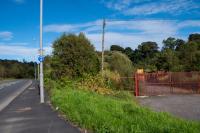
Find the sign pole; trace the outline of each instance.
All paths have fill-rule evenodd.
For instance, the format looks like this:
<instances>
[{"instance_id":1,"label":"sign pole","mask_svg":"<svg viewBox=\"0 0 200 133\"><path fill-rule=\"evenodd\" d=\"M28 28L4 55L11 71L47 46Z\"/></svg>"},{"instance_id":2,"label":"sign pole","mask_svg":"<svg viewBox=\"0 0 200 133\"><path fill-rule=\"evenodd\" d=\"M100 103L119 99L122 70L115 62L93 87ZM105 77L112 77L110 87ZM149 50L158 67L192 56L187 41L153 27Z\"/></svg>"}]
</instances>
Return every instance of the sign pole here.
<instances>
[{"instance_id":1,"label":"sign pole","mask_svg":"<svg viewBox=\"0 0 200 133\"><path fill-rule=\"evenodd\" d=\"M40 0L40 57L43 57L43 0ZM44 103L44 88L43 73L43 61L41 61L40 64L40 103Z\"/></svg>"}]
</instances>

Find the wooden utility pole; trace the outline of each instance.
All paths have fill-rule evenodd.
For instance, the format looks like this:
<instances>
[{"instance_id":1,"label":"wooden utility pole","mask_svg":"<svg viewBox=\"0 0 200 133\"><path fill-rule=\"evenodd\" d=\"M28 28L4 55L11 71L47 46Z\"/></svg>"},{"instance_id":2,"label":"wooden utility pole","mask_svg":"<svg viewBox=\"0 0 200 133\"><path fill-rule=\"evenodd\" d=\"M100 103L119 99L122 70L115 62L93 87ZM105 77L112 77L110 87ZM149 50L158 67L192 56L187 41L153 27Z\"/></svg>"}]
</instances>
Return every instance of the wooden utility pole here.
<instances>
[{"instance_id":1,"label":"wooden utility pole","mask_svg":"<svg viewBox=\"0 0 200 133\"><path fill-rule=\"evenodd\" d=\"M103 73L104 69L104 45L105 35L105 31L106 21L107 20L103 19L103 26L102 39L102 67L101 65L102 73L102 78L104 75L104 71Z\"/></svg>"}]
</instances>

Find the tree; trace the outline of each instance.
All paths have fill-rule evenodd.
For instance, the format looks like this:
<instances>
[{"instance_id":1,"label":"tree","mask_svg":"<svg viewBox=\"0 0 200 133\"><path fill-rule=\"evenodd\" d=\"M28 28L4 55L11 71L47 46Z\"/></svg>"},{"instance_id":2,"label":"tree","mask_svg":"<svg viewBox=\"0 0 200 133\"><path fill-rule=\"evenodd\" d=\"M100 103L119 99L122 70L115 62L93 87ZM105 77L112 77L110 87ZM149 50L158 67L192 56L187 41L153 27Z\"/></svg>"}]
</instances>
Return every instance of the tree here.
<instances>
[{"instance_id":1,"label":"tree","mask_svg":"<svg viewBox=\"0 0 200 133\"><path fill-rule=\"evenodd\" d=\"M111 51L119 51L123 53L124 52L124 48L118 45L111 45L110 50Z\"/></svg>"},{"instance_id":2,"label":"tree","mask_svg":"<svg viewBox=\"0 0 200 133\"><path fill-rule=\"evenodd\" d=\"M168 49L175 50L176 46L176 39L171 37L170 37L165 40L163 40L163 45L164 43L163 50Z\"/></svg>"},{"instance_id":3,"label":"tree","mask_svg":"<svg viewBox=\"0 0 200 133\"><path fill-rule=\"evenodd\" d=\"M182 47L187 43L185 41L181 39L177 39L176 42L176 46L175 50L178 51L182 48L180 47Z\"/></svg>"},{"instance_id":4,"label":"tree","mask_svg":"<svg viewBox=\"0 0 200 133\"><path fill-rule=\"evenodd\" d=\"M144 60L142 56L142 53L137 49L135 49L132 54L131 59L131 60L133 64L137 64L141 61Z\"/></svg>"},{"instance_id":5,"label":"tree","mask_svg":"<svg viewBox=\"0 0 200 133\"><path fill-rule=\"evenodd\" d=\"M66 35L66 34L63 35L53 43L53 48L52 65L51 63L52 69L52 73L55 78L60 78L65 77L74 78L83 76L84 74L88 74L95 75L100 69L100 65L98 57L94 49L94 48L90 42L85 36L82 32L78 36L71 34Z\"/></svg>"},{"instance_id":6,"label":"tree","mask_svg":"<svg viewBox=\"0 0 200 133\"><path fill-rule=\"evenodd\" d=\"M3 65L0 65L0 78L4 78L5 73L5 69Z\"/></svg>"},{"instance_id":7,"label":"tree","mask_svg":"<svg viewBox=\"0 0 200 133\"><path fill-rule=\"evenodd\" d=\"M128 47L124 49L124 53L129 57L130 60L132 58L133 54L134 51L129 47Z\"/></svg>"},{"instance_id":8,"label":"tree","mask_svg":"<svg viewBox=\"0 0 200 133\"><path fill-rule=\"evenodd\" d=\"M181 71L183 69L179 62L179 59L176 53L176 52L171 49L166 49L164 50L158 54L158 56L156 62L156 66L158 70L165 71Z\"/></svg>"},{"instance_id":9,"label":"tree","mask_svg":"<svg viewBox=\"0 0 200 133\"><path fill-rule=\"evenodd\" d=\"M150 41L146 42L140 43L142 44L138 46L138 50L141 54L142 58L148 58L146 57L151 58L155 56L155 55L158 51L158 46L156 42L153 42Z\"/></svg>"},{"instance_id":10,"label":"tree","mask_svg":"<svg viewBox=\"0 0 200 133\"><path fill-rule=\"evenodd\" d=\"M163 42L164 46L163 46L162 50L169 49L173 50L173 51L177 50L176 51L180 50L180 49L185 43L185 41L181 39L176 39L172 37L170 37L165 40L163 40Z\"/></svg>"},{"instance_id":11,"label":"tree","mask_svg":"<svg viewBox=\"0 0 200 133\"><path fill-rule=\"evenodd\" d=\"M200 34L196 33L197 34L190 34L188 40L188 42L193 42L200 43Z\"/></svg>"},{"instance_id":12,"label":"tree","mask_svg":"<svg viewBox=\"0 0 200 133\"><path fill-rule=\"evenodd\" d=\"M33 78L34 76L34 64L32 62L28 62L24 61L25 62L21 62L14 60L0 60L0 78Z\"/></svg>"},{"instance_id":13,"label":"tree","mask_svg":"<svg viewBox=\"0 0 200 133\"><path fill-rule=\"evenodd\" d=\"M115 51L111 52L107 55L105 57L105 61L108 65L108 69L110 69L112 71L116 71L122 76L127 77L131 75L133 71L133 68L131 60L124 54L118 51Z\"/></svg>"},{"instance_id":14,"label":"tree","mask_svg":"<svg viewBox=\"0 0 200 133\"><path fill-rule=\"evenodd\" d=\"M131 60L127 57L128 56L118 51L113 51L111 52L107 55L105 57L105 61L107 65L107 69L108 69L116 74L119 74L120 77L132 77L133 70L133 66ZM120 84L115 87L122 89L126 89L129 86L133 84L133 80L131 79L125 79L127 80L118 79L120 80Z\"/></svg>"},{"instance_id":15,"label":"tree","mask_svg":"<svg viewBox=\"0 0 200 133\"><path fill-rule=\"evenodd\" d=\"M183 64L185 72L186 71L199 71L200 69L200 50L198 49L199 45L195 42L188 42L187 44L182 47L179 53L179 57L181 60L181 64Z\"/></svg>"},{"instance_id":16,"label":"tree","mask_svg":"<svg viewBox=\"0 0 200 133\"><path fill-rule=\"evenodd\" d=\"M50 56L46 56L44 60L44 64L43 62L44 65L44 69L45 67L44 72L44 73L47 77L52 78L51 76L53 76L51 74L52 70L51 65L52 57Z\"/></svg>"}]
</instances>

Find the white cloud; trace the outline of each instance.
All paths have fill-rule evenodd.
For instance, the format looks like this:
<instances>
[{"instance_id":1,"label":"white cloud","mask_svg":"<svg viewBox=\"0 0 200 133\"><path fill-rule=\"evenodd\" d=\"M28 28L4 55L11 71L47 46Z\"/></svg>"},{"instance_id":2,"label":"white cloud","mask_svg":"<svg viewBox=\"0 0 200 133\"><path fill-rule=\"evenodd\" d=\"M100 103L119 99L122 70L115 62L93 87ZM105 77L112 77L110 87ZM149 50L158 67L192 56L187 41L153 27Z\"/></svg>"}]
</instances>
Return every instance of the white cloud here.
<instances>
[{"instance_id":1,"label":"white cloud","mask_svg":"<svg viewBox=\"0 0 200 133\"><path fill-rule=\"evenodd\" d=\"M142 33L156 34L158 33L171 34L176 33L177 28L175 27L176 23L176 21L172 20L131 20L127 21L110 21L106 24L108 24L108 26L107 28L112 30L117 29L125 30L129 30L129 33L132 29L132 31L137 30L137 34L139 31L139 33L143 32Z\"/></svg>"},{"instance_id":2,"label":"white cloud","mask_svg":"<svg viewBox=\"0 0 200 133\"><path fill-rule=\"evenodd\" d=\"M3 31L1 32L0 33L0 39L7 41L7 40L11 40L13 37L13 33L8 31Z\"/></svg>"},{"instance_id":3,"label":"white cloud","mask_svg":"<svg viewBox=\"0 0 200 133\"><path fill-rule=\"evenodd\" d=\"M107 20L107 24L106 29L109 30L129 30L130 33L130 30L139 30L140 32L153 33L159 33L165 30L165 33L171 33L176 31L176 29L174 26L176 23L176 21L172 20L130 20L126 21L116 20ZM102 22L101 20L97 20L97 21L87 23L79 24L64 24L58 25L60 24L55 24L44 26L44 31L47 32L59 32L57 33L64 32L69 32L67 33L74 32L100 32L102 29Z\"/></svg>"},{"instance_id":4,"label":"white cloud","mask_svg":"<svg viewBox=\"0 0 200 133\"><path fill-rule=\"evenodd\" d=\"M44 27L44 31L47 32L62 32L71 31L69 32L74 31L74 29L77 29L71 25L63 24L64 25L51 24L53 25L48 25Z\"/></svg>"},{"instance_id":5,"label":"white cloud","mask_svg":"<svg viewBox=\"0 0 200 133\"><path fill-rule=\"evenodd\" d=\"M179 29L180 28L189 27L200 27L200 20L194 20L196 21L192 20L186 20L188 21L184 21L178 24Z\"/></svg>"},{"instance_id":6,"label":"white cloud","mask_svg":"<svg viewBox=\"0 0 200 133\"><path fill-rule=\"evenodd\" d=\"M87 28L88 32L91 27L94 28L95 26L99 26L101 25L101 21L99 20L96 21L87 23L79 24L52 24L44 26L44 32L56 32L60 33L61 32L69 32L67 33L72 32L74 32L82 30L86 30Z\"/></svg>"},{"instance_id":7,"label":"white cloud","mask_svg":"<svg viewBox=\"0 0 200 133\"><path fill-rule=\"evenodd\" d=\"M121 10L125 8L131 4L132 2L132 0L104 0L102 1L106 6L106 7L117 10Z\"/></svg>"},{"instance_id":8,"label":"white cloud","mask_svg":"<svg viewBox=\"0 0 200 133\"><path fill-rule=\"evenodd\" d=\"M10 43L6 43L7 44L11 46L26 46L30 43L18 42L12 42ZM5 45L5 43L5 42L0 42L0 45Z\"/></svg>"},{"instance_id":9,"label":"white cloud","mask_svg":"<svg viewBox=\"0 0 200 133\"><path fill-rule=\"evenodd\" d=\"M103 2L107 8L108 8L120 11L120 13L127 15L148 15L160 13L169 13L174 15L175 14L179 14L183 12L186 12L191 10L200 8L200 5L194 0L163 0L159 1L151 0L105 0Z\"/></svg>"},{"instance_id":10,"label":"white cloud","mask_svg":"<svg viewBox=\"0 0 200 133\"><path fill-rule=\"evenodd\" d=\"M174 37L179 37L182 35L179 35L179 30L186 27L198 27L200 28L199 20L194 20L180 21L182 22L175 20L129 20L125 21L121 20L107 20L106 31L106 35L105 42L108 49L111 44L117 44L125 46L131 46L132 48L136 48L138 44L139 44L145 41L153 41L157 42L160 46L160 48L162 44L162 40L167 38L171 36ZM101 48L102 20L98 20L96 21L80 24L63 24L66 25L70 25L70 28L63 28L63 25L58 25L57 24L55 28L49 28L52 30L46 30L46 32L68 32L66 31L75 33L84 32L86 35L91 41L95 46L97 50L100 50ZM49 27L48 25L44 27Z\"/></svg>"},{"instance_id":11,"label":"white cloud","mask_svg":"<svg viewBox=\"0 0 200 133\"><path fill-rule=\"evenodd\" d=\"M102 0L102 3L108 8L121 11L121 10L125 9L131 5L132 4L136 4L151 1L149 0Z\"/></svg>"},{"instance_id":12,"label":"white cloud","mask_svg":"<svg viewBox=\"0 0 200 133\"><path fill-rule=\"evenodd\" d=\"M7 56L20 57L32 60L34 60L38 54L38 48L33 48L25 46L19 46L23 43L0 43L0 47L1 51L0 56ZM47 55L51 54L52 50L52 48L50 47L44 47L44 51L45 55ZM26 44L25 42L24 44ZM16 45L13 45L14 44Z\"/></svg>"},{"instance_id":13,"label":"white cloud","mask_svg":"<svg viewBox=\"0 0 200 133\"><path fill-rule=\"evenodd\" d=\"M190 0L182 0L170 1L168 0L164 2L154 2L146 4L139 6L135 6L137 7L130 8L124 11L124 14L129 15L147 15L159 13L166 13L177 14L182 12L183 11L187 11L191 9L198 8L198 6Z\"/></svg>"}]
</instances>

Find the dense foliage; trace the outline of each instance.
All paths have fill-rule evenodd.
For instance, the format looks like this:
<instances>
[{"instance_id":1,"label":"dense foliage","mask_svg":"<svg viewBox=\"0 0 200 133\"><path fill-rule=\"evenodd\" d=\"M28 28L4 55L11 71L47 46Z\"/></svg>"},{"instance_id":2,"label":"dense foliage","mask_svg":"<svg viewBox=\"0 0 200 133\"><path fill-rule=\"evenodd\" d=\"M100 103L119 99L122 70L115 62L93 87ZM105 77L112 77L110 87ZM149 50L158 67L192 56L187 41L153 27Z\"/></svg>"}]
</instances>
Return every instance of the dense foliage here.
<instances>
[{"instance_id":1,"label":"dense foliage","mask_svg":"<svg viewBox=\"0 0 200 133\"><path fill-rule=\"evenodd\" d=\"M32 62L21 62L14 60L0 60L0 78L4 79L7 78L33 78L34 76L34 63Z\"/></svg>"},{"instance_id":2,"label":"dense foliage","mask_svg":"<svg viewBox=\"0 0 200 133\"><path fill-rule=\"evenodd\" d=\"M111 83L113 87L113 88L123 90L132 88L133 83L133 80L131 79L121 80L124 79L119 77L132 77L133 71L133 66L131 60L124 54L120 52L116 51L113 51L108 53L105 56L106 70L108 71L105 71L105 79L109 80ZM115 77L117 78L114 78Z\"/></svg>"},{"instance_id":3,"label":"dense foliage","mask_svg":"<svg viewBox=\"0 0 200 133\"><path fill-rule=\"evenodd\" d=\"M165 40L163 40L163 47L159 49L158 44L154 42L144 42L142 43L134 50L129 47L125 48L123 48L117 45L112 45L110 49L112 50L110 51L119 51L126 54L129 57L133 64L135 68L144 68L145 70L150 72L155 71L199 71L200 69L200 34L191 34L189 37L187 42L181 39L178 39L170 37Z\"/></svg>"},{"instance_id":4,"label":"dense foliage","mask_svg":"<svg viewBox=\"0 0 200 133\"><path fill-rule=\"evenodd\" d=\"M120 75L121 76L127 77L131 75L133 71L133 66L131 60L124 54L120 52L114 51L113 52L109 52L105 57L105 61L107 64L106 69L110 69L109 70L118 72Z\"/></svg>"},{"instance_id":5,"label":"dense foliage","mask_svg":"<svg viewBox=\"0 0 200 133\"><path fill-rule=\"evenodd\" d=\"M100 66L98 57L93 47L90 42L84 35L85 34L80 33L78 36L73 34L65 35L65 34L55 41L53 45L53 53L51 65L52 67L52 71L53 77L59 79L67 76L71 78L77 77L81 77L85 74L89 74L94 75L98 73L100 69Z\"/></svg>"}]
</instances>

